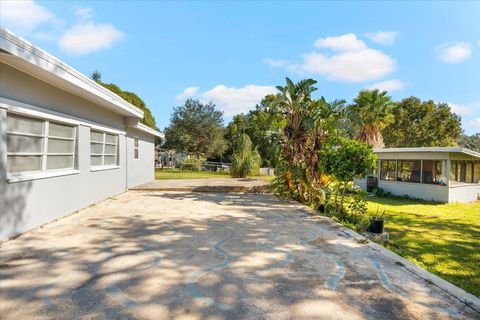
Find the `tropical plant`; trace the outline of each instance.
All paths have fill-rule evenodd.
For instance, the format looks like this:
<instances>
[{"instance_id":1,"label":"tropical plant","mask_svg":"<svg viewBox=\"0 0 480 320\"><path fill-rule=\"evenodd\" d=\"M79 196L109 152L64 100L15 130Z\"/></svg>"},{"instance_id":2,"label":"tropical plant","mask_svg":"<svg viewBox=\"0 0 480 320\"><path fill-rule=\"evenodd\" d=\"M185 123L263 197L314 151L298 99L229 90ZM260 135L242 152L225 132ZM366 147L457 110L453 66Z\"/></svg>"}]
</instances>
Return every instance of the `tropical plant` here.
<instances>
[{"instance_id":1,"label":"tropical plant","mask_svg":"<svg viewBox=\"0 0 480 320\"><path fill-rule=\"evenodd\" d=\"M242 133L235 143L234 150L231 159L231 167L230 171L232 176L238 178L244 178L250 175L257 175L259 168L261 160L260 156L257 149L253 147L253 145L248 135Z\"/></svg>"},{"instance_id":2,"label":"tropical plant","mask_svg":"<svg viewBox=\"0 0 480 320\"><path fill-rule=\"evenodd\" d=\"M290 79L286 78L287 85L277 87L281 94L277 98L277 103L281 112L286 115L286 124L283 134L282 156L283 162L283 178L285 186L290 192L291 197L297 196L301 201L309 205L315 205L325 200L326 196L325 189L328 179L324 174L319 165L320 153L323 145L328 142L329 137L336 134L336 123L343 113L344 100L339 100L329 103L323 98L314 101L310 95L317 89L313 86L317 81L311 79L303 80L295 84Z\"/></svg>"},{"instance_id":3,"label":"tropical plant","mask_svg":"<svg viewBox=\"0 0 480 320\"><path fill-rule=\"evenodd\" d=\"M253 144L257 149L261 156L262 160L262 166L273 167L277 165L279 152L282 136L282 131L285 126L285 116L277 111L275 103L276 95L267 95L262 100L254 109L246 114L241 114L235 115L227 127L225 137L229 143L229 147L226 152L225 156L229 159L233 152L234 143L241 134L247 134L251 139Z\"/></svg>"},{"instance_id":4,"label":"tropical plant","mask_svg":"<svg viewBox=\"0 0 480 320\"><path fill-rule=\"evenodd\" d=\"M388 96L386 91L380 91L377 89L372 90L361 90L353 102L348 108L348 112L353 125L357 127L358 131L356 138L358 140L367 143L372 146L381 148L385 146L381 132L388 124L392 123L394 119L392 114L392 110L395 106L390 97Z\"/></svg>"}]
</instances>

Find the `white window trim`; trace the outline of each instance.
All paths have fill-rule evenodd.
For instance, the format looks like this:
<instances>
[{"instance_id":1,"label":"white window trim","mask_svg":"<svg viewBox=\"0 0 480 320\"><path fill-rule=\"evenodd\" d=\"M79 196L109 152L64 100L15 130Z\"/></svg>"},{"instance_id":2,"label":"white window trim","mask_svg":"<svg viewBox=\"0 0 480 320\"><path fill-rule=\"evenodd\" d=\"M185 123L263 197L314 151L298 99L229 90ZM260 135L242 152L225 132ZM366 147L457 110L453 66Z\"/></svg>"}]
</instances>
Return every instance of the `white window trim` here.
<instances>
[{"instance_id":1,"label":"white window trim","mask_svg":"<svg viewBox=\"0 0 480 320\"><path fill-rule=\"evenodd\" d=\"M80 172L75 168L76 160L76 156L78 132L78 127L71 123L66 123L60 120L56 120L52 121L61 124L73 125L74 133L73 138L49 136L50 119L44 117L34 116L27 114L7 111L7 119L9 113L36 119L43 121L44 129L43 135L18 132L6 131L6 134L16 135L20 136L37 137L43 139L43 152L6 152L5 155L8 160L8 155L15 156L21 156L36 155L41 156L42 166L40 171L31 171L7 173L6 177L7 183L41 179L60 176L76 174ZM49 155L69 155L73 156L73 163L71 168L47 169L47 159ZM49 138L73 141L73 152L69 153L48 153L48 142Z\"/></svg>"},{"instance_id":2,"label":"white window trim","mask_svg":"<svg viewBox=\"0 0 480 320\"><path fill-rule=\"evenodd\" d=\"M90 134L90 164L91 172L106 170L116 169L120 168L118 162L120 161L119 156L119 147L120 139L118 133L116 136L116 144L106 142L106 134L112 134L108 132L101 132L96 130L92 130L102 133L103 137L103 141L91 140L91 129ZM96 153L92 153L91 148L92 143L102 144L102 154ZM95 156L101 156L102 160L102 165L91 165L91 159L92 155ZM104 164L105 156L115 156L116 160L116 164L110 164L106 165ZM105 145L115 145L116 149L115 154L109 154L105 153Z\"/></svg>"},{"instance_id":3,"label":"white window trim","mask_svg":"<svg viewBox=\"0 0 480 320\"><path fill-rule=\"evenodd\" d=\"M139 160L139 146L140 142L139 138L134 136L133 145L133 159L135 160ZM137 150L137 157L135 157L135 150ZM134 144L137 142L137 145Z\"/></svg>"},{"instance_id":4,"label":"white window trim","mask_svg":"<svg viewBox=\"0 0 480 320\"><path fill-rule=\"evenodd\" d=\"M17 173L13 173L7 174L7 182L10 183L33 180L55 177L70 175L79 174L80 172L81 171L75 169L73 170L63 170L43 172L31 172Z\"/></svg>"},{"instance_id":5,"label":"white window trim","mask_svg":"<svg viewBox=\"0 0 480 320\"><path fill-rule=\"evenodd\" d=\"M121 135L125 135L126 131L110 127L90 121L57 112L32 105L13 100L0 97L0 108L5 109L10 113L13 113L21 115L28 116L60 122L68 124L85 126L95 130L101 131L109 133Z\"/></svg>"},{"instance_id":6,"label":"white window trim","mask_svg":"<svg viewBox=\"0 0 480 320\"><path fill-rule=\"evenodd\" d=\"M118 169L121 167L118 165L108 165L106 166L92 166L91 168L91 172L103 171L108 170Z\"/></svg>"}]
</instances>

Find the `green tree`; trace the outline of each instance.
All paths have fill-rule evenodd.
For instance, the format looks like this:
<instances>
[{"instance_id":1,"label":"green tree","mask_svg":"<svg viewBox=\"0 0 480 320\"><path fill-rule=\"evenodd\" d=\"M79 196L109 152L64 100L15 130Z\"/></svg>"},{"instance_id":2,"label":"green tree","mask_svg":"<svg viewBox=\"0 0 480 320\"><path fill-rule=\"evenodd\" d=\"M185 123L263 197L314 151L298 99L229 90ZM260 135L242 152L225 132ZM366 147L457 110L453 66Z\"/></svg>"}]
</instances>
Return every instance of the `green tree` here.
<instances>
[{"instance_id":1,"label":"green tree","mask_svg":"<svg viewBox=\"0 0 480 320\"><path fill-rule=\"evenodd\" d=\"M165 147L196 154L199 159L200 156L211 157L219 156L223 154L227 146L224 137L223 116L223 112L216 110L216 105L212 102L204 104L198 100L188 99L183 106L179 106L175 108L170 120L170 125L164 130L165 136Z\"/></svg>"},{"instance_id":2,"label":"green tree","mask_svg":"<svg viewBox=\"0 0 480 320\"><path fill-rule=\"evenodd\" d=\"M141 120L141 124L142 123L153 129L158 130L155 119L150 110L146 105L144 101L136 94L132 92L122 90L120 87L115 84L111 83L105 83L101 81L101 77L102 77L101 73L97 70L92 73L91 78L99 84L116 94L129 103L140 109L144 112L144 116Z\"/></svg>"},{"instance_id":3,"label":"green tree","mask_svg":"<svg viewBox=\"0 0 480 320\"><path fill-rule=\"evenodd\" d=\"M432 147L436 146L440 147L453 146L457 145L457 140L461 133L461 117L452 112L447 103L436 103L431 100L422 102L421 100L415 97L409 97L398 102L392 112L395 120L387 125L382 132L387 147Z\"/></svg>"},{"instance_id":4,"label":"green tree","mask_svg":"<svg viewBox=\"0 0 480 320\"><path fill-rule=\"evenodd\" d=\"M239 178L244 178L250 175L257 175L261 161L261 157L256 148L254 148L252 142L247 134L241 134L237 141L235 142L234 146L234 150L231 159L231 176Z\"/></svg>"},{"instance_id":5,"label":"green tree","mask_svg":"<svg viewBox=\"0 0 480 320\"><path fill-rule=\"evenodd\" d=\"M229 148L226 153L229 157L233 152L233 147L234 143L239 136L244 133L250 137L253 144L257 149L262 157L262 166L275 167L278 159L278 151L280 146L282 129L284 128L286 120L284 115L278 112L275 105L276 95L266 95L255 109L246 114L240 114L235 116L227 127L226 139L229 143Z\"/></svg>"},{"instance_id":6,"label":"green tree","mask_svg":"<svg viewBox=\"0 0 480 320\"><path fill-rule=\"evenodd\" d=\"M458 144L463 147L474 151L480 152L480 132L469 136L467 135L461 135L458 141Z\"/></svg>"},{"instance_id":7,"label":"green tree","mask_svg":"<svg viewBox=\"0 0 480 320\"><path fill-rule=\"evenodd\" d=\"M352 181L356 177L360 178L365 176L374 170L376 165L376 157L371 146L365 143L354 140L341 138L334 144L328 144L321 150L322 156L322 167L325 172L332 175L338 182L338 187L335 194L335 204L338 208L337 198L340 191L342 192L340 204L340 207L343 212L343 205L346 187L348 183Z\"/></svg>"},{"instance_id":8,"label":"green tree","mask_svg":"<svg viewBox=\"0 0 480 320\"><path fill-rule=\"evenodd\" d=\"M373 90L361 90L348 109L353 124L358 130L356 139L366 143L375 147L383 147L385 146L382 135L382 130L393 121L392 110L395 106L390 97L388 96L386 91L380 91L377 89Z\"/></svg>"}]
</instances>

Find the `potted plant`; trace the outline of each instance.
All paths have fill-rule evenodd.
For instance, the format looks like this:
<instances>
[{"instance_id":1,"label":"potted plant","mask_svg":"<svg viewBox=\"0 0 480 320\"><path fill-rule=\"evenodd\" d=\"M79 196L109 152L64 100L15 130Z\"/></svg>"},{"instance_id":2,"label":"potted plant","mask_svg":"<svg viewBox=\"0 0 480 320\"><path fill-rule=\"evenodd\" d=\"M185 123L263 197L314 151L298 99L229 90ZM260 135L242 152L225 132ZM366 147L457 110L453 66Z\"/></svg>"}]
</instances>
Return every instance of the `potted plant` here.
<instances>
[{"instance_id":1,"label":"potted plant","mask_svg":"<svg viewBox=\"0 0 480 320\"><path fill-rule=\"evenodd\" d=\"M379 217L378 213L379 209L377 206L377 212L375 216L371 218L370 219L370 232L377 234L382 234L384 230L384 220L383 218L385 213L385 209Z\"/></svg>"}]
</instances>

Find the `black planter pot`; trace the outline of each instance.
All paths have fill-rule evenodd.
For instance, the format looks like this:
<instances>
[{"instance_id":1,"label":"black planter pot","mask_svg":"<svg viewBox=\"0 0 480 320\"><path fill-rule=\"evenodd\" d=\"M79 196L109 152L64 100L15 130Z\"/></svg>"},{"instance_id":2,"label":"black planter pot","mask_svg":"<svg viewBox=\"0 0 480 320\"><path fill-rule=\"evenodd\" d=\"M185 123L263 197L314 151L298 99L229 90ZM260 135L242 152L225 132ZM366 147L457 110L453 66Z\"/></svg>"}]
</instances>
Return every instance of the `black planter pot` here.
<instances>
[{"instance_id":1,"label":"black planter pot","mask_svg":"<svg viewBox=\"0 0 480 320\"><path fill-rule=\"evenodd\" d=\"M384 229L384 220L379 220L372 218L370 220L370 232L377 234L382 234Z\"/></svg>"},{"instance_id":2,"label":"black planter pot","mask_svg":"<svg viewBox=\"0 0 480 320\"><path fill-rule=\"evenodd\" d=\"M320 213L324 213L325 212L325 208L324 204L320 204L318 208L318 210Z\"/></svg>"}]
</instances>

